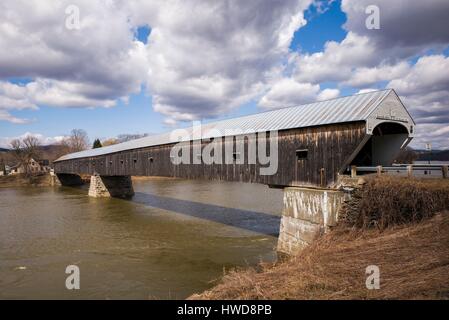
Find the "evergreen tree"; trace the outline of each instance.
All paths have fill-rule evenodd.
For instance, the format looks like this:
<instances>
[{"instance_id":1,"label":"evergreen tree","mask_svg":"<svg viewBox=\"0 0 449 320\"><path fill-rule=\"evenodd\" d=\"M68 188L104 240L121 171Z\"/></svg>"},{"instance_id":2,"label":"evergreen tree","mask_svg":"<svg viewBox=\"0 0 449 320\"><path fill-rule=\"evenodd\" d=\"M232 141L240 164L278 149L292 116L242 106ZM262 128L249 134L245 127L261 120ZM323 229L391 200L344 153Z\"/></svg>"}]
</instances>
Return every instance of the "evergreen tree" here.
<instances>
[{"instance_id":1,"label":"evergreen tree","mask_svg":"<svg viewBox=\"0 0 449 320\"><path fill-rule=\"evenodd\" d=\"M93 149L100 148L102 147L101 141L98 139L96 139L93 144Z\"/></svg>"}]
</instances>

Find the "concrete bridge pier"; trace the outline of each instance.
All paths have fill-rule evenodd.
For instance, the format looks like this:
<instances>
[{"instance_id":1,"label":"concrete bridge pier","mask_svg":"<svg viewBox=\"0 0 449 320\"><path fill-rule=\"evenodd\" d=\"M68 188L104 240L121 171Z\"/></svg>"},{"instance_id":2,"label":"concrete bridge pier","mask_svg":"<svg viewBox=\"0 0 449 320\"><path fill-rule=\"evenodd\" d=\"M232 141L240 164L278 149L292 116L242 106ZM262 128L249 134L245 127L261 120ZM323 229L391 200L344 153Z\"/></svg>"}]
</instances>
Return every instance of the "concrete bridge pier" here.
<instances>
[{"instance_id":1,"label":"concrete bridge pier","mask_svg":"<svg viewBox=\"0 0 449 320\"><path fill-rule=\"evenodd\" d=\"M320 236L328 231L331 227L335 226L338 218L338 212L342 204L350 195L338 190L292 187L284 188L284 203L277 249L282 254L293 255L305 247L310 244Z\"/></svg>"},{"instance_id":2,"label":"concrete bridge pier","mask_svg":"<svg viewBox=\"0 0 449 320\"><path fill-rule=\"evenodd\" d=\"M131 177L129 176L102 176L95 174L91 176L89 191L89 196L97 198L104 197L130 198L134 195L134 192Z\"/></svg>"}]
</instances>

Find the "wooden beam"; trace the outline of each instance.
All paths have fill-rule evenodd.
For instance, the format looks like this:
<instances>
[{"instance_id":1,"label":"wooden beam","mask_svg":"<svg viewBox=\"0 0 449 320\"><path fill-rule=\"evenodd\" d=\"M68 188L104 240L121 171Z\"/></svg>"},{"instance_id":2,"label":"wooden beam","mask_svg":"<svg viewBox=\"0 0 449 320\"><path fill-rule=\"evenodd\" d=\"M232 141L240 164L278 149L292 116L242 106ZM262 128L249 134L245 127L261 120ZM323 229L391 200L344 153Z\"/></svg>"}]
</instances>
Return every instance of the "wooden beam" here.
<instances>
[{"instance_id":1,"label":"wooden beam","mask_svg":"<svg viewBox=\"0 0 449 320\"><path fill-rule=\"evenodd\" d=\"M407 173L408 177L413 177L413 167L414 166L410 165L408 166L407 167Z\"/></svg>"},{"instance_id":2,"label":"wooden beam","mask_svg":"<svg viewBox=\"0 0 449 320\"><path fill-rule=\"evenodd\" d=\"M352 178L356 178L357 176L357 166L353 165L351 167L351 176Z\"/></svg>"},{"instance_id":3,"label":"wooden beam","mask_svg":"<svg viewBox=\"0 0 449 320\"><path fill-rule=\"evenodd\" d=\"M383 168L381 165L376 167L378 177L379 175L379 178L382 174Z\"/></svg>"}]
</instances>

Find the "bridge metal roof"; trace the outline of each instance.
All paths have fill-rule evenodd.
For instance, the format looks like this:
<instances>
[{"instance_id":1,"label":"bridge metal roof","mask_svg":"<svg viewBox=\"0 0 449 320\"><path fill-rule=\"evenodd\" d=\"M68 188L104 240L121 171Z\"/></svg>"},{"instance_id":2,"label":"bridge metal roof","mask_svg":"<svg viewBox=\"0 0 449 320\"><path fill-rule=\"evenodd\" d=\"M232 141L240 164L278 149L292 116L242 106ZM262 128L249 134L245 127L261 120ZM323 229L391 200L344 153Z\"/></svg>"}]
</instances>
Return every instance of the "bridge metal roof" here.
<instances>
[{"instance_id":1,"label":"bridge metal roof","mask_svg":"<svg viewBox=\"0 0 449 320\"><path fill-rule=\"evenodd\" d=\"M236 118L223 120L202 125L201 136L203 139L215 137L234 135L225 132L234 129L242 130L246 134L253 133L315 126L320 125L343 123L358 121L366 121L369 117L379 105L384 98L395 90L387 89L386 90L376 91L328 100L292 107L284 108ZM179 139L172 132L154 135L118 144L96 149L93 149L65 155L55 161L60 161L80 158L97 156L146 147L173 143L192 140L191 138ZM193 128L184 129L191 135Z\"/></svg>"}]
</instances>

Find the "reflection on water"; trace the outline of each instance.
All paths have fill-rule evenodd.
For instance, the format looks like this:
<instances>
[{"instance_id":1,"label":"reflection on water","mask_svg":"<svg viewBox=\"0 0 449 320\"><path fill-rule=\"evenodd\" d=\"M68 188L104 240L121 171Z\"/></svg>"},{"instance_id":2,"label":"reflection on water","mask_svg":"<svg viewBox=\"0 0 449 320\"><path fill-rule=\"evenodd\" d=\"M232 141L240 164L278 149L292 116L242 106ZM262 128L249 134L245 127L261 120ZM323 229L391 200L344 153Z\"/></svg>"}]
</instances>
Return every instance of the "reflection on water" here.
<instances>
[{"instance_id":1,"label":"reflection on water","mask_svg":"<svg viewBox=\"0 0 449 320\"><path fill-rule=\"evenodd\" d=\"M259 185L216 182L158 180L135 182L136 197L130 201L115 199L95 199L87 197L87 191L83 189L61 188L34 188L0 189L0 298L135 298L139 299L156 298L184 298L195 292L199 292L210 287L212 281L220 277L225 269L240 265L253 265L261 261L271 261L275 259L275 248L282 205L282 192ZM65 287L65 267L72 264L79 265L81 272L81 291L68 291Z\"/></svg>"},{"instance_id":2,"label":"reflection on water","mask_svg":"<svg viewBox=\"0 0 449 320\"><path fill-rule=\"evenodd\" d=\"M237 227L256 232L274 236L278 236L280 224L280 217L265 213L219 206L178 199L159 196L137 192L133 200L136 202L148 205L152 207L158 208L187 215Z\"/></svg>"}]
</instances>

